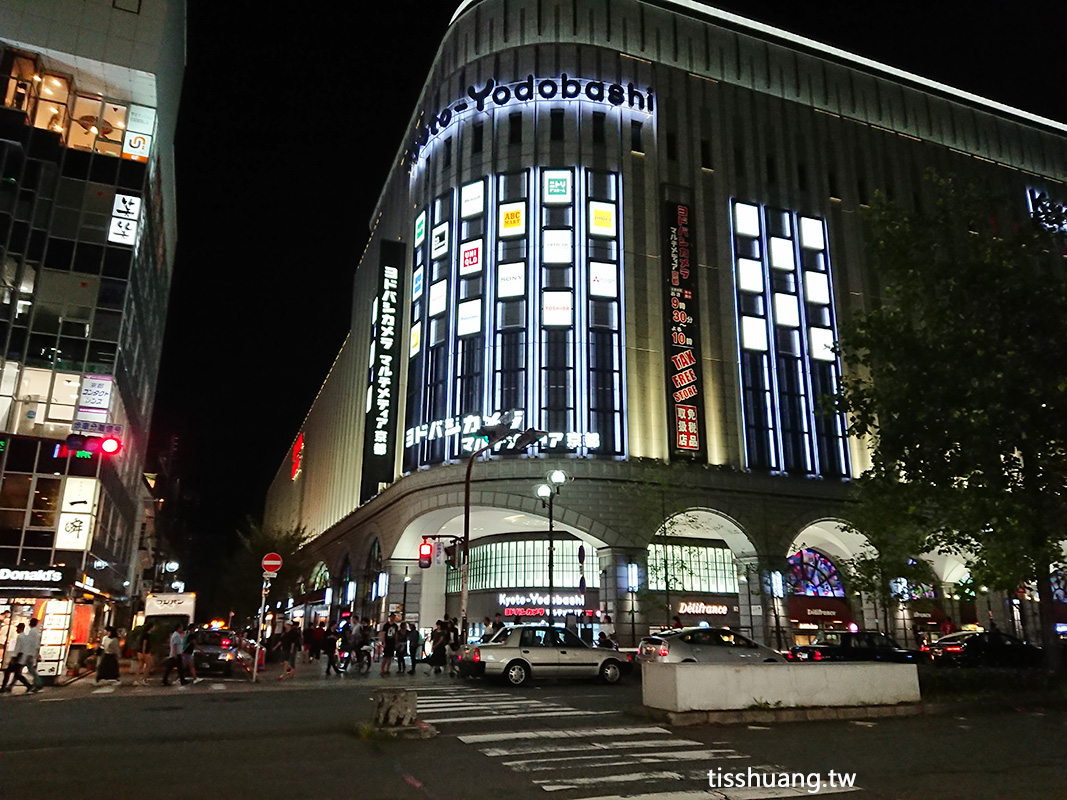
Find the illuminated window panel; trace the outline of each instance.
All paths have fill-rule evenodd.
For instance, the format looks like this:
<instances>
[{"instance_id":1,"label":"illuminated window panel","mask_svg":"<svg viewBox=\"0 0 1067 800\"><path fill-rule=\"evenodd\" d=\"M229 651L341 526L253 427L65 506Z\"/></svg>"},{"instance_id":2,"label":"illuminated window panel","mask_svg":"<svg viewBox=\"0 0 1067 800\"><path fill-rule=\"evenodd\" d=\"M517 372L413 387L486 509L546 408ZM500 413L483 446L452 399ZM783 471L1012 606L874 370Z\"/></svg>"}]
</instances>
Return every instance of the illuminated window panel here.
<instances>
[{"instance_id":1,"label":"illuminated window panel","mask_svg":"<svg viewBox=\"0 0 1067 800\"><path fill-rule=\"evenodd\" d=\"M825 241L822 220L800 217L800 235L801 247L806 249L821 250L825 250Z\"/></svg>"},{"instance_id":2,"label":"illuminated window panel","mask_svg":"<svg viewBox=\"0 0 1067 800\"><path fill-rule=\"evenodd\" d=\"M545 170L542 174L542 204L547 205L569 205L573 202L574 190L574 178L571 170Z\"/></svg>"},{"instance_id":3,"label":"illuminated window panel","mask_svg":"<svg viewBox=\"0 0 1067 800\"><path fill-rule=\"evenodd\" d=\"M542 295L542 324L546 327L570 327L573 323L573 296L572 292L546 291Z\"/></svg>"},{"instance_id":4,"label":"illuminated window panel","mask_svg":"<svg viewBox=\"0 0 1067 800\"><path fill-rule=\"evenodd\" d=\"M833 349L834 343L834 336L831 330L823 328L811 328L809 331L809 341L812 358L822 361L829 362L836 362L836 356Z\"/></svg>"},{"instance_id":5,"label":"illuminated window panel","mask_svg":"<svg viewBox=\"0 0 1067 800\"><path fill-rule=\"evenodd\" d=\"M612 298L618 298L617 266L611 263L590 262L589 266L590 282L590 294L595 297Z\"/></svg>"},{"instance_id":6,"label":"illuminated window panel","mask_svg":"<svg viewBox=\"0 0 1067 800\"><path fill-rule=\"evenodd\" d=\"M499 207L498 220L498 235L502 238L522 236L526 234L526 202L521 202L504 204Z\"/></svg>"},{"instance_id":7,"label":"illuminated window panel","mask_svg":"<svg viewBox=\"0 0 1067 800\"><path fill-rule=\"evenodd\" d=\"M410 336L409 357L414 357L420 352L421 344L422 322L420 321L413 324L412 326Z\"/></svg>"},{"instance_id":8,"label":"illuminated window panel","mask_svg":"<svg viewBox=\"0 0 1067 800\"><path fill-rule=\"evenodd\" d=\"M813 272L808 271L804 273L805 291L805 298L807 302L822 305L828 305L830 302L830 290L828 277L825 273Z\"/></svg>"},{"instance_id":9,"label":"illuminated window panel","mask_svg":"<svg viewBox=\"0 0 1067 800\"><path fill-rule=\"evenodd\" d=\"M775 324L795 328L800 326L800 316L798 300L796 296L778 293L774 295Z\"/></svg>"},{"instance_id":10,"label":"illuminated window panel","mask_svg":"<svg viewBox=\"0 0 1067 800\"><path fill-rule=\"evenodd\" d=\"M569 230L544 230L543 234L542 251L542 264L568 264L573 263L573 233Z\"/></svg>"},{"instance_id":11,"label":"illuminated window panel","mask_svg":"<svg viewBox=\"0 0 1067 800\"><path fill-rule=\"evenodd\" d=\"M742 317L742 346L747 350L766 352L768 349L768 340L765 320L753 317Z\"/></svg>"},{"instance_id":12,"label":"illuminated window panel","mask_svg":"<svg viewBox=\"0 0 1067 800\"><path fill-rule=\"evenodd\" d=\"M616 236L616 210L614 204L595 201L589 201L589 230L591 235L595 236L612 237Z\"/></svg>"},{"instance_id":13,"label":"illuminated window panel","mask_svg":"<svg viewBox=\"0 0 1067 800\"><path fill-rule=\"evenodd\" d=\"M763 293L764 287L762 263L751 259L741 258L737 260L738 282L738 288L743 291L758 293Z\"/></svg>"},{"instance_id":14,"label":"illuminated window panel","mask_svg":"<svg viewBox=\"0 0 1067 800\"><path fill-rule=\"evenodd\" d=\"M750 237L760 237L759 211L757 206L738 203L734 206L735 216L735 222L734 229L737 234Z\"/></svg>"},{"instance_id":15,"label":"illuminated window panel","mask_svg":"<svg viewBox=\"0 0 1067 800\"><path fill-rule=\"evenodd\" d=\"M776 237L772 237L769 242L770 252L770 263L773 268L783 270L793 270L795 265L794 261L793 244L791 240Z\"/></svg>"},{"instance_id":16,"label":"illuminated window panel","mask_svg":"<svg viewBox=\"0 0 1067 800\"><path fill-rule=\"evenodd\" d=\"M460 246L459 274L462 276L474 275L480 273L483 267L483 242L481 238L473 241L464 243Z\"/></svg>"},{"instance_id":17,"label":"illuminated window panel","mask_svg":"<svg viewBox=\"0 0 1067 800\"><path fill-rule=\"evenodd\" d=\"M732 553L728 548L703 545L653 544L648 546L647 558L648 572L648 590L653 591L664 591L669 588L674 591L714 594L738 594L737 573Z\"/></svg>"}]
</instances>

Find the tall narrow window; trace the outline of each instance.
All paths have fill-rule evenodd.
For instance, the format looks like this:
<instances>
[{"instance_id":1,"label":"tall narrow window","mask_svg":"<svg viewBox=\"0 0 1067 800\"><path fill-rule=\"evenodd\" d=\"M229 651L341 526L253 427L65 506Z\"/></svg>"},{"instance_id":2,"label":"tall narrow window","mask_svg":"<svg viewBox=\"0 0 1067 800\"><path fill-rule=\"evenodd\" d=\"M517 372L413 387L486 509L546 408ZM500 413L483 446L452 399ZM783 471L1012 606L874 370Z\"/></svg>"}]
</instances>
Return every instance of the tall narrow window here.
<instances>
[{"instance_id":1,"label":"tall narrow window","mask_svg":"<svg viewBox=\"0 0 1067 800\"><path fill-rule=\"evenodd\" d=\"M471 144L471 153L481 153L483 149L484 127L484 123L479 122L472 125Z\"/></svg>"},{"instance_id":2,"label":"tall narrow window","mask_svg":"<svg viewBox=\"0 0 1067 800\"><path fill-rule=\"evenodd\" d=\"M642 123L637 121L631 121L631 149L633 152L644 153L642 135Z\"/></svg>"},{"instance_id":3,"label":"tall narrow window","mask_svg":"<svg viewBox=\"0 0 1067 800\"><path fill-rule=\"evenodd\" d=\"M606 140L605 130L606 126L606 115L602 112L593 112L592 119L592 135L593 143L600 145L604 144Z\"/></svg>"},{"instance_id":4,"label":"tall narrow window","mask_svg":"<svg viewBox=\"0 0 1067 800\"><path fill-rule=\"evenodd\" d=\"M509 114L508 119L508 140L510 145L514 145L521 144L522 140L522 114L518 112Z\"/></svg>"},{"instance_id":5,"label":"tall narrow window","mask_svg":"<svg viewBox=\"0 0 1067 800\"><path fill-rule=\"evenodd\" d=\"M564 138L564 113L562 109L553 109L550 113L550 137L552 141L562 141Z\"/></svg>"}]
</instances>

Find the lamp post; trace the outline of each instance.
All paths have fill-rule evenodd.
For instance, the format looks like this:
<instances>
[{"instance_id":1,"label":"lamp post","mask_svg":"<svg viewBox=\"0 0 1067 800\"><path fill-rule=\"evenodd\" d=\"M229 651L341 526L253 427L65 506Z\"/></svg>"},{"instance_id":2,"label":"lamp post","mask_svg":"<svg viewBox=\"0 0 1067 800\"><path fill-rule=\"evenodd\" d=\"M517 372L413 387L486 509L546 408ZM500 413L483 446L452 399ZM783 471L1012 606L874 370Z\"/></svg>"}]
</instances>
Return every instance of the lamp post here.
<instances>
[{"instance_id":1,"label":"lamp post","mask_svg":"<svg viewBox=\"0 0 1067 800\"><path fill-rule=\"evenodd\" d=\"M535 493L542 501L543 506L547 505L549 522L548 559L548 620L550 625L554 623L554 499L567 479L567 475L561 470L553 470L547 477L548 483L539 484L535 488Z\"/></svg>"},{"instance_id":2,"label":"lamp post","mask_svg":"<svg viewBox=\"0 0 1067 800\"><path fill-rule=\"evenodd\" d=\"M409 567L405 566L403 582L403 588L401 610L401 620L403 621L406 617L406 601L408 586L411 578L408 572Z\"/></svg>"},{"instance_id":3,"label":"lamp post","mask_svg":"<svg viewBox=\"0 0 1067 800\"><path fill-rule=\"evenodd\" d=\"M467 614L469 593L470 508L471 476L474 462L478 457L507 437L512 429L508 423L492 426L485 426L475 436L487 439L486 444L474 451L468 458L465 479L464 524L462 543L461 568L461 640L466 643L468 624ZM513 447L517 452L523 450L547 434L531 427L527 429L517 437Z\"/></svg>"}]
</instances>

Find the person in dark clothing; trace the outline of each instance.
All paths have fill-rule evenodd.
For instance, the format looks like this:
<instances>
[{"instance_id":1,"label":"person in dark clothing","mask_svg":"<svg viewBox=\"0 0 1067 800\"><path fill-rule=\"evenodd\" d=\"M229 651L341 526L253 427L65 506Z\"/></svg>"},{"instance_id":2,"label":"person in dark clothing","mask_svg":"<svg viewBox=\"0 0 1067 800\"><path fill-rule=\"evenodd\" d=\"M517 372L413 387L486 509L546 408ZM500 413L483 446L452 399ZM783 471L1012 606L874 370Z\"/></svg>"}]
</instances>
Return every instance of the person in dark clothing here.
<instances>
[{"instance_id":1,"label":"person in dark clothing","mask_svg":"<svg viewBox=\"0 0 1067 800\"><path fill-rule=\"evenodd\" d=\"M313 628L311 632L309 658L319 662L322 652L326 625L325 621L319 621L318 625Z\"/></svg>"},{"instance_id":2,"label":"person in dark clothing","mask_svg":"<svg viewBox=\"0 0 1067 800\"><path fill-rule=\"evenodd\" d=\"M381 677L385 677L389 674L399 638L399 627L396 621L396 617L395 613L390 613L387 621L382 627L380 632L382 647L381 669L380 670Z\"/></svg>"},{"instance_id":3,"label":"person in dark clothing","mask_svg":"<svg viewBox=\"0 0 1067 800\"><path fill-rule=\"evenodd\" d=\"M337 648L339 636L333 626L331 626L325 633L322 642L322 649L325 653L327 657L327 665L325 674L329 677L331 669L338 675L342 675L339 666L337 652Z\"/></svg>"},{"instance_id":4,"label":"person in dark clothing","mask_svg":"<svg viewBox=\"0 0 1067 800\"><path fill-rule=\"evenodd\" d=\"M299 625L294 622L285 622L285 631L275 648L281 648L284 655L283 670L278 679L292 678L295 674L295 664L297 656L301 648L302 639Z\"/></svg>"},{"instance_id":5,"label":"person in dark clothing","mask_svg":"<svg viewBox=\"0 0 1067 800\"><path fill-rule=\"evenodd\" d=\"M407 638L407 649L411 659L411 667L408 674L415 675L415 664L422 659L419 658L420 653L419 651L420 637L415 623L409 623L409 629L406 634Z\"/></svg>"},{"instance_id":6,"label":"person in dark clothing","mask_svg":"<svg viewBox=\"0 0 1067 800\"><path fill-rule=\"evenodd\" d=\"M406 671L405 662L408 652L407 627L404 622L400 622L398 626L396 648L396 658L398 669L398 674L404 675Z\"/></svg>"},{"instance_id":7,"label":"person in dark clothing","mask_svg":"<svg viewBox=\"0 0 1067 800\"><path fill-rule=\"evenodd\" d=\"M431 653L429 657L426 661L433 669L433 674L440 674L443 667L447 665L447 647L449 639L449 635L446 623L442 620L438 620L436 626L431 635Z\"/></svg>"}]
</instances>

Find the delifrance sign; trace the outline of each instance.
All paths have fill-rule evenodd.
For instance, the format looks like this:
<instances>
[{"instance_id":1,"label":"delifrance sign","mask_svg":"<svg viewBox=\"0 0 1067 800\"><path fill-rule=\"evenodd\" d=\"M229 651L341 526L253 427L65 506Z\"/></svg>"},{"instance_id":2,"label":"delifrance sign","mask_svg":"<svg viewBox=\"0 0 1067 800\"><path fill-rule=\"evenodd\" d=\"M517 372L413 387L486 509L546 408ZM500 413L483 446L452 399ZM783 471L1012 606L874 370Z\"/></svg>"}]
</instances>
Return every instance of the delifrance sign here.
<instances>
[{"instance_id":1,"label":"delifrance sign","mask_svg":"<svg viewBox=\"0 0 1067 800\"><path fill-rule=\"evenodd\" d=\"M704 454L705 446L701 435L703 418L699 348L699 326L697 312L697 273L690 263L695 250L690 222L690 209L686 204L667 202L664 209L663 240L667 307L663 310L666 323L667 384L668 406L670 413L671 453L676 456L700 457Z\"/></svg>"},{"instance_id":2,"label":"delifrance sign","mask_svg":"<svg viewBox=\"0 0 1067 800\"><path fill-rule=\"evenodd\" d=\"M730 612L726 604L707 604L700 602L679 602L677 614L717 615L720 616L726 615Z\"/></svg>"},{"instance_id":3,"label":"delifrance sign","mask_svg":"<svg viewBox=\"0 0 1067 800\"><path fill-rule=\"evenodd\" d=\"M655 97L651 88L639 89L632 84L609 83L601 80L573 78L564 73L558 77L536 78L530 73L525 79L511 83L503 83L491 78L480 85L468 85L464 96L437 112L428 114L428 121L418 129L412 143L413 158L417 159L430 140L447 129L459 116L469 111L483 112L517 103L566 100L582 101L627 108L651 114L655 112Z\"/></svg>"},{"instance_id":4,"label":"delifrance sign","mask_svg":"<svg viewBox=\"0 0 1067 800\"><path fill-rule=\"evenodd\" d=\"M378 493L381 484L391 482L394 476L395 446L398 410L398 394L401 338L398 334L398 326L402 320L402 307L399 301L404 296L400 265L406 261L406 247L399 242L385 241L381 243L379 280L372 322L372 360L369 366L371 377L368 387L361 489L361 503Z\"/></svg>"}]
</instances>

